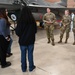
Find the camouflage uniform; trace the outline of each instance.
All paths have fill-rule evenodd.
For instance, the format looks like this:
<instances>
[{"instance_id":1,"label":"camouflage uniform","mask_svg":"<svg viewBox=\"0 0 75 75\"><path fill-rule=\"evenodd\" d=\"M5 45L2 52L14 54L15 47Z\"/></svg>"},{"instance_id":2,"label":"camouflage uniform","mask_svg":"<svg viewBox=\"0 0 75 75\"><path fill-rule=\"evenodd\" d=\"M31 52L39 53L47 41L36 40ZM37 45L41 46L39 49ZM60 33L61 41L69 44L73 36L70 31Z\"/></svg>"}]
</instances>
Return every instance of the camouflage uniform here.
<instances>
[{"instance_id":1,"label":"camouflage uniform","mask_svg":"<svg viewBox=\"0 0 75 75\"><path fill-rule=\"evenodd\" d=\"M73 22L73 29L74 37L74 41L73 45L75 45L75 17L74 15Z\"/></svg>"},{"instance_id":2,"label":"camouflage uniform","mask_svg":"<svg viewBox=\"0 0 75 75\"><path fill-rule=\"evenodd\" d=\"M45 24L46 34L47 32L48 43L50 43L50 38L52 41L52 45L55 45L54 40L53 29L54 31L54 23L56 19L55 14L54 15L51 11L50 14L48 13L45 14L43 18L43 20ZM51 22L52 23L47 23L47 22Z\"/></svg>"},{"instance_id":3,"label":"camouflage uniform","mask_svg":"<svg viewBox=\"0 0 75 75\"><path fill-rule=\"evenodd\" d=\"M66 31L66 38L65 42L66 44L69 37L70 27L71 21L71 17L69 16L64 15L62 19L62 27L59 29L61 30L60 37L60 41L57 43L61 43L62 41L63 36Z\"/></svg>"}]
</instances>

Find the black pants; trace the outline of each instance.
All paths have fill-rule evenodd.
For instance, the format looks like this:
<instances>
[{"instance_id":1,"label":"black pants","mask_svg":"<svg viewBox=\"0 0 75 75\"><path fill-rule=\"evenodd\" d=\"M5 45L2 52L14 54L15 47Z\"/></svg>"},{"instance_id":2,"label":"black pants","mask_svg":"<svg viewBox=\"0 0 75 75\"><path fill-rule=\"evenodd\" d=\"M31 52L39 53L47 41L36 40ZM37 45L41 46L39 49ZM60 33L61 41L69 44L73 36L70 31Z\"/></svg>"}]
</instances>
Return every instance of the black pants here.
<instances>
[{"instance_id":1,"label":"black pants","mask_svg":"<svg viewBox=\"0 0 75 75\"><path fill-rule=\"evenodd\" d=\"M0 37L0 58L1 66L7 65L6 64L6 54L8 47L9 43L1 34Z\"/></svg>"}]
</instances>

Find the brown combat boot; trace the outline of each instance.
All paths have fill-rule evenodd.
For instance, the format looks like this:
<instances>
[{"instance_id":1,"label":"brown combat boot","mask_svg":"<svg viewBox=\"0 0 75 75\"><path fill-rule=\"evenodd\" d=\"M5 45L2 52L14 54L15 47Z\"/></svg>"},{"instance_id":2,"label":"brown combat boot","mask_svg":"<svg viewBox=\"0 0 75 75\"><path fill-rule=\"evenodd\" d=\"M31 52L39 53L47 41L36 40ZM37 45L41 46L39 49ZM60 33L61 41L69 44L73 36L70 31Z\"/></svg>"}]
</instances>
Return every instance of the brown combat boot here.
<instances>
[{"instance_id":1,"label":"brown combat boot","mask_svg":"<svg viewBox=\"0 0 75 75\"><path fill-rule=\"evenodd\" d=\"M75 45L75 42L72 44Z\"/></svg>"},{"instance_id":2,"label":"brown combat boot","mask_svg":"<svg viewBox=\"0 0 75 75\"><path fill-rule=\"evenodd\" d=\"M52 45L55 46L54 40L52 40Z\"/></svg>"},{"instance_id":3,"label":"brown combat boot","mask_svg":"<svg viewBox=\"0 0 75 75\"><path fill-rule=\"evenodd\" d=\"M59 39L61 40L57 43L62 43L62 38Z\"/></svg>"},{"instance_id":4,"label":"brown combat boot","mask_svg":"<svg viewBox=\"0 0 75 75\"><path fill-rule=\"evenodd\" d=\"M50 38L48 38L48 42L46 43L50 43Z\"/></svg>"}]
</instances>

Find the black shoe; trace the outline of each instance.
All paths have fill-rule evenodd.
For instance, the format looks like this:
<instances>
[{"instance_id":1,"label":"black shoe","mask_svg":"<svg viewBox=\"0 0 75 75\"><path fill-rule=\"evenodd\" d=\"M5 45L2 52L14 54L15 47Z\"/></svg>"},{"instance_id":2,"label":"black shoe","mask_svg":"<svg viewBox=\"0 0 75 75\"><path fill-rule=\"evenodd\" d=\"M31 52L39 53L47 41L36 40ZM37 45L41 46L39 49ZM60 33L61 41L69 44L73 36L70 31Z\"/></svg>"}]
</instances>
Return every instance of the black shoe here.
<instances>
[{"instance_id":1,"label":"black shoe","mask_svg":"<svg viewBox=\"0 0 75 75\"><path fill-rule=\"evenodd\" d=\"M55 43L52 43L53 46L55 46Z\"/></svg>"},{"instance_id":2,"label":"black shoe","mask_svg":"<svg viewBox=\"0 0 75 75\"><path fill-rule=\"evenodd\" d=\"M34 65L33 69L29 70L31 72L37 67L35 66Z\"/></svg>"},{"instance_id":3,"label":"black shoe","mask_svg":"<svg viewBox=\"0 0 75 75\"><path fill-rule=\"evenodd\" d=\"M50 42L51 41L46 42L49 44Z\"/></svg>"},{"instance_id":4,"label":"black shoe","mask_svg":"<svg viewBox=\"0 0 75 75\"><path fill-rule=\"evenodd\" d=\"M27 70L23 71L21 72L27 72Z\"/></svg>"},{"instance_id":5,"label":"black shoe","mask_svg":"<svg viewBox=\"0 0 75 75\"><path fill-rule=\"evenodd\" d=\"M6 62L6 65L2 66L1 67L1 68L5 68L11 66L11 63L10 62Z\"/></svg>"},{"instance_id":6,"label":"black shoe","mask_svg":"<svg viewBox=\"0 0 75 75\"><path fill-rule=\"evenodd\" d=\"M75 45L75 42L72 44Z\"/></svg>"},{"instance_id":7,"label":"black shoe","mask_svg":"<svg viewBox=\"0 0 75 75\"><path fill-rule=\"evenodd\" d=\"M50 38L48 38L48 42L46 43L50 43Z\"/></svg>"},{"instance_id":8,"label":"black shoe","mask_svg":"<svg viewBox=\"0 0 75 75\"><path fill-rule=\"evenodd\" d=\"M65 41L65 45L67 42L67 38Z\"/></svg>"},{"instance_id":9,"label":"black shoe","mask_svg":"<svg viewBox=\"0 0 75 75\"><path fill-rule=\"evenodd\" d=\"M14 55L12 54L14 53L9 53L10 56Z\"/></svg>"},{"instance_id":10,"label":"black shoe","mask_svg":"<svg viewBox=\"0 0 75 75\"><path fill-rule=\"evenodd\" d=\"M68 41L65 41L65 45L67 42Z\"/></svg>"}]
</instances>

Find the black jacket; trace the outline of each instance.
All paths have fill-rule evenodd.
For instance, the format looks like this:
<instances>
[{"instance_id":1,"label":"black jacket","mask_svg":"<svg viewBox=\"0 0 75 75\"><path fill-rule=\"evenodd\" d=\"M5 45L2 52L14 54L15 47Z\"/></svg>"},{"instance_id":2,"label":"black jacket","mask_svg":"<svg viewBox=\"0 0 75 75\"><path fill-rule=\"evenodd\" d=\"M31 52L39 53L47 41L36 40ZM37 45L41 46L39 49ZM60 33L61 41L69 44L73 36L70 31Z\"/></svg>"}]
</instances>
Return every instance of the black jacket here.
<instances>
[{"instance_id":1,"label":"black jacket","mask_svg":"<svg viewBox=\"0 0 75 75\"><path fill-rule=\"evenodd\" d=\"M37 27L35 22L35 24L26 25L22 23L23 24L18 24L15 30L16 31L16 35L18 35L19 39L19 44L23 46L30 45L35 43L35 35L37 31Z\"/></svg>"}]
</instances>

